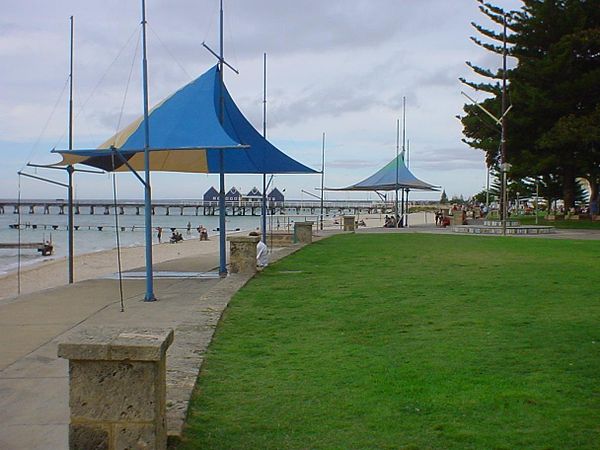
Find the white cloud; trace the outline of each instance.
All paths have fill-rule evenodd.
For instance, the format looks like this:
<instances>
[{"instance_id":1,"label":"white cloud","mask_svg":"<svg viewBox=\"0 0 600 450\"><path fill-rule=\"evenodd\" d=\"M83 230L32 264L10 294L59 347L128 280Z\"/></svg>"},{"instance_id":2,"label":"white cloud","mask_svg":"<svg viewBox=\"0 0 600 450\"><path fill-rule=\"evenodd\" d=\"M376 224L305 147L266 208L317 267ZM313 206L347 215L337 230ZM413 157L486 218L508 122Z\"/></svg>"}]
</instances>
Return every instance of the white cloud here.
<instances>
[{"instance_id":1,"label":"white cloud","mask_svg":"<svg viewBox=\"0 0 600 450\"><path fill-rule=\"evenodd\" d=\"M461 128L454 116L462 111L459 76L470 76L465 59L485 65L493 60L467 39L473 32L469 21L484 21L474 0L378 0L287 1L257 0L225 0L226 58L241 71L241 75L226 74L227 85L244 113L258 129L262 130L262 52L268 52L268 137L290 155L319 170L321 162L321 132L327 131L327 184L347 185L366 177L395 156L396 120L401 116L402 98L407 97L407 130L415 174L426 181L447 186L447 191L468 196L480 189L483 155L461 144ZM83 148L97 145L116 130L122 108L122 125L141 114L139 45L140 4L134 1L79 2L75 0L0 2L4 14L0 21L0 56L4 60L0 77L0 153L15 162L0 168L2 179L10 179L27 157L42 161L57 159L47 152L54 145L65 146L67 102L63 89L68 75L68 16L75 15L75 143ZM218 0L173 0L147 3L151 103L155 103L210 67L215 59L200 46L203 40L217 51ZM153 189L155 197L195 197L217 182L214 176L156 174ZM319 184L318 176L275 177L292 197ZM111 189L95 177L78 176L78 196L109 197ZM134 178L124 174L120 190L124 197L142 196ZM229 177L228 182L246 190L261 182L257 177ZM0 183L0 197L15 197L16 185ZM44 187L31 185L32 197L46 194ZM504 0L509 8L520 4L515 0ZM12 152L16 141L21 144L18 156ZM131 83L126 83L132 69Z\"/></svg>"}]
</instances>

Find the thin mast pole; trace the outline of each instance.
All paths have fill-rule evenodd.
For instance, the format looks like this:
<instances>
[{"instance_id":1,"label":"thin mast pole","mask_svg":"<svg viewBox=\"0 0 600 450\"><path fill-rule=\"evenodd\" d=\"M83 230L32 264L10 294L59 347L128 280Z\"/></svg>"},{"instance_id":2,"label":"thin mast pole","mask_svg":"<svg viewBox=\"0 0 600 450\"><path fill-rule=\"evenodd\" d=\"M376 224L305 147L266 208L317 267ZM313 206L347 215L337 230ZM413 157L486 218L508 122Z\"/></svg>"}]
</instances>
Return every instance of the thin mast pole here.
<instances>
[{"instance_id":1,"label":"thin mast pole","mask_svg":"<svg viewBox=\"0 0 600 450\"><path fill-rule=\"evenodd\" d=\"M503 235L507 234L506 233L507 201L507 171L506 148L506 119L505 115L506 109L506 68L507 46L506 38L507 32L507 25L506 14L503 17L503 66L502 89L502 109L501 132L501 158L502 180L502 223Z\"/></svg>"},{"instance_id":2,"label":"thin mast pole","mask_svg":"<svg viewBox=\"0 0 600 450\"><path fill-rule=\"evenodd\" d=\"M406 187L406 219L404 225L404 226L408 227L409 205L409 195L410 189ZM410 158L410 141L411 140L407 139L406 146L406 167L409 168Z\"/></svg>"},{"instance_id":3,"label":"thin mast pole","mask_svg":"<svg viewBox=\"0 0 600 450\"><path fill-rule=\"evenodd\" d=\"M143 59L142 63L143 83L143 101L144 123L144 165L145 181L144 188L145 210L145 240L146 250L145 254L146 272L146 291L144 301L156 301L153 289L153 273L152 250L152 228L151 205L150 165L150 158L149 151L150 145L149 138L148 85L147 60L146 21L146 15L145 0L142 0L142 7Z\"/></svg>"},{"instance_id":4,"label":"thin mast pole","mask_svg":"<svg viewBox=\"0 0 600 450\"><path fill-rule=\"evenodd\" d=\"M325 139L326 135L323 131L322 138L322 159L321 182L321 188L320 211L320 230L323 230L324 212L324 186L325 152Z\"/></svg>"},{"instance_id":5,"label":"thin mast pole","mask_svg":"<svg viewBox=\"0 0 600 450\"><path fill-rule=\"evenodd\" d=\"M489 212L489 208L490 180L490 170L489 166L486 161L487 174L486 181L486 207Z\"/></svg>"},{"instance_id":6,"label":"thin mast pole","mask_svg":"<svg viewBox=\"0 0 600 450\"><path fill-rule=\"evenodd\" d=\"M66 169L68 174L68 283L71 284L74 282L74 238L73 234L74 230L73 205L73 175L74 169L72 165L68 165ZM74 20L73 16L70 16L70 69L69 78L70 82L69 97L69 150L73 150L73 66L74 44Z\"/></svg>"},{"instance_id":7,"label":"thin mast pole","mask_svg":"<svg viewBox=\"0 0 600 450\"><path fill-rule=\"evenodd\" d=\"M219 151L219 236L220 263L219 270L219 275L224 278L227 274L226 261L226 240L225 201L225 185L224 162L224 154L222 148ZM223 1L220 0L220 41L219 64L219 119L222 126L224 123L224 100L223 91L224 83L223 78L224 60L223 51L224 53L223 36Z\"/></svg>"},{"instance_id":8,"label":"thin mast pole","mask_svg":"<svg viewBox=\"0 0 600 450\"><path fill-rule=\"evenodd\" d=\"M267 55L265 52L263 55L263 136L266 140L267 136L267 67ZM262 200L261 222L262 230L262 240L266 245L267 239L266 221L267 205L267 196L266 189L267 191L266 180L266 173L263 173L263 177Z\"/></svg>"},{"instance_id":9,"label":"thin mast pole","mask_svg":"<svg viewBox=\"0 0 600 450\"><path fill-rule=\"evenodd\" d=\"M404 95L403 100L403 116L402 139L402 158L404 162L406 147L405 148L406 139L406 98ZM401 220L402 228L404 225L404 216L405 211L404 196L405 193L403 188L402 190L401 216Z\"/></svg>"}]
</instances>

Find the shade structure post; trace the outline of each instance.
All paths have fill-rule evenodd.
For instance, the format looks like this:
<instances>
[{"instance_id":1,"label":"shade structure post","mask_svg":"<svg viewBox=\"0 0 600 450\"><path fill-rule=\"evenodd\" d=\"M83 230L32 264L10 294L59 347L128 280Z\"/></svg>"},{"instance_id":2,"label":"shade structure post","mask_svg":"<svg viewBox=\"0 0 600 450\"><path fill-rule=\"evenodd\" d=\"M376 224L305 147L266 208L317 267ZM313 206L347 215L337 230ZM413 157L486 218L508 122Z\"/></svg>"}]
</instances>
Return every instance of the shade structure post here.
<instances>
[{"instance_id":1,"label":"shade structure post","mask_svg":"<svg viewBox=\"0 0 600 450\"><path fill-rule=\"evenodd\" d=\"M227 275L226 260L226 247L225 192L224 156L222 148L219 151L219 183L220 187L219 194L219 239L220 257L219 274L222 278ZM224 87L223 73L224 65L224 58L223 54L224 50L223 27L223 1L220 1L220 41L219 64L219 119L222 126L224 123L224 97L223 93Z\"/></svg>"},{"instance_id":2,"label":"shade structure post","mask_svg":"<svg viewBox=\"0 0 600 450\"><path fill-rule=\"evenodd\" d=\"M400 122L397 118L396 141L396 157L395 180L395 209L394 207L395 219L397 220L399 216L399 195L398 191L399 191L398 185L399 179L399 136Z\"/></svg>"},{"instance_id":3,"label":"shade structure post","mask_svg":"<svg viewBox=\"0 0 600 450\"><path fill-rule=\"evenodd\" d=\"M267 227L266 220L267 210L266 191L267 187L266 186L266 174L263 174L262 200L261 209L261 222L262 234L261 232L263 242L266 243L267 241Z\"/></svg>"},{"instance_id":4,"label":"shade structure post","mask_svg":"<svg viewBox=\"0 0 600 450\"><path fill-rule=\"evenodd\" d=\"M267 116L267 55L265 52L263 55L263 136L266 140L267 134L267 126L266 124ZM266 177L266 173L262 173L262 178L263 183L262 192L261 217L262 240L265 245L267 241L266 218L267 208Z\"/></svg>"},{"instance_id":5,"label":"shade structure post","mask_svg":"<svg viewBox=\"0 0 600 450\"><path fill-rule=\"evenodd\" d=\"M144 297L144 301L156 301L153 288L152 238L151 194L150 173L150 157L149 152L150 144L149 140L148 85L147 62L146 27L145 0L142 0L142 17L143 51L142 71L143 77L143 100L144 122L144 169L145 179L144 188L145 232L145 254L146 276L146 292Z\"/></svg>"},{"instance_id":6,"label":"shade structure post","mask_svg":"<svg viewBox=\"0 0 600 450\"><path fill-rule=\"evenodd\" d=\"M322 139L322 156L321 179L321 185L320 208L320 230L323 230L324 214L324 176L325 154L325 132L323 132Z\"/></svg>"},{"instance_id":7,"label":"shade structure post","mask_svg":"<svg viewBox=\"0 0 600 450\"><path fill-rule=\"evenodd\" d=\"M74 282L74 237L73 232L74 228L73 211L73 175L74 169L72 165L68 165L66 169L68 174L68 283L71 284ZM69 85L69 149L73 150L73 72L74 38L74 18L70 15L70 62Z\"/></svg>"},{"instance_id":8,"label":"shade structure post","mask_svg":"<svg viewBox=\"0 0 600 450\"><path fill-rule=\"evenodd\" d=\"M73 199L73 176L74 168L70 164L66 169L68 174L68 281L71 285L74 281L74 234Z\"/></svg>"}]
</instances>

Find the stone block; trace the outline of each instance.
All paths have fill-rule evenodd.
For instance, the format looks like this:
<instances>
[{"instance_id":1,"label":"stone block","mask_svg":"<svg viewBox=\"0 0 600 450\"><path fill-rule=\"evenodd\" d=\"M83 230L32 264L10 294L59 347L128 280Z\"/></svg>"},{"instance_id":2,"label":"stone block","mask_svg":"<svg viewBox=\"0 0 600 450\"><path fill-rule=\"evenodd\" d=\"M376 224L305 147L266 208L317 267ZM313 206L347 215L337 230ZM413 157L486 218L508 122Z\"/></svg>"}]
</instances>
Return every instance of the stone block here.
<instances>
[{"instance_id":1,"label":"stone block","mask_svg":"<svg viewBox=\"0 0 600 450\"><path fill-rule=\"evenodd\" d=\"M109 450L110 434L108 429L101 424L87 425L71 423L69 427L69 445L71 450Z\"/></svg>"},{"instance_id":2,"label":"stone block","mask_svg":"<svg viewBox=\"0 0 600 450\"><path fill-rule=\"evenodd\" d=\"M347 215L349 216L343 216L343 231L349 231L354 232L356 227L355 216L351 216Z\"/></svg>"},{"instance_id":3,"label":"stone block","mask_svg":"<svg viewBox=\"0 0 600 450\"><path fill-rule=\"evenodd\" d=\"M120 427L116 426L114 431L115 437L115 449L155 449L156 435L155 429L151 426L147 425L142 425L128 424L130 425Z\"/></svg>"},{"instance_id":4,"label":"stone block","mask_svg":"<svg viewBox=\"0 0 600 450\"><path fill-rule=\"evenodd\" d=\"M114 421L128 420L135 421L149 421L155 419L156 387L157 369L156 364L149 362L111 361L70 361L69 375L70 379L70 401L71 417L80 420L86 419L91 420Z\"/></svg>"},{"instance_id":5,"label":"stone block","mask_svg":"<svg viewBox=\"0 0 600 450\"><path fill-rule=\"evenodd\" d=\"M141 329L127 330L103 327L91 327L82 330L70 336L64 341L59 343L58 356L70 360L118 360L129 359L139 361L158 361L172 342L173 338L172 330Z\"/></svg>"},{"instance_id":6,"label":"stone block","mask_svg":"<svg viewBox=\"0 0 600 450\"><path fill-rule=\"evenodd\" d=\"M101 327L86 329L70 336L68 340L59 344L59 356L69 358L69 382L71 419L69 449L165 449L166 442L166 351L173 339L173 331L161 329L134 329L122 330Z\"/></svg>"},{"instance_id":7,"label":"stone block","mask_svg":"<svg viewBox=\"0 0 600 450\"><path fill-rule=\"evenodd\" d=\"M312 229L314 222L310 221L304 222L294 222L294 234L296 242L304 244L308 244L312 243Z\"/></svg>"},{"instance_id":8,"label":"stone block","mask_svg":"<svg viewBox=\"0 0 600 450\"><path fill-rule=\"evenodd\" d=\"M257 254L256 247L260 239L258 236L230 236L226 239L230 242L230 273L255 273L257 263L256 258Z\"/></svg>"}]
</instances>

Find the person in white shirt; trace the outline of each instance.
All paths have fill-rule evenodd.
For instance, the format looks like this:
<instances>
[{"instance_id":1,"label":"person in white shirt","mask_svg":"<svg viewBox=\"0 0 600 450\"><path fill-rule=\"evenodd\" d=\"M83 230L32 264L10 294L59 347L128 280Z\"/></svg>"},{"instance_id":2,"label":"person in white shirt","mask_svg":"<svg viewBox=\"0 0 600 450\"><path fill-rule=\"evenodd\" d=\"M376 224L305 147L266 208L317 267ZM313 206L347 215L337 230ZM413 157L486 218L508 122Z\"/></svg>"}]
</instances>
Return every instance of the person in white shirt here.
<instances>
[{"instance_id":1,"label":"person in white shirt","mask_svg":"<svg viewBox=\"0 0 600 450\"><path fill-rule=\"evenodd\" d=\"M268 264L268 247L262 240L258 242L257 247L257 266L260 267L266 267Z\"/></svg>"},{"instance_id":2,"label":"person in white shirt","mask_svg":"<svg viewBox=\"0 0 600 450\"><path fill-rule=\"evenodd\" d=\"M262 268L268 266L268 248L266 244L261 240L260 240L257 245L256 251L257 255L256 257L257 261L257 266ZM251 236L261 236L258 231L253 231L248 234Z\"/></svg>"}]
</instances>

